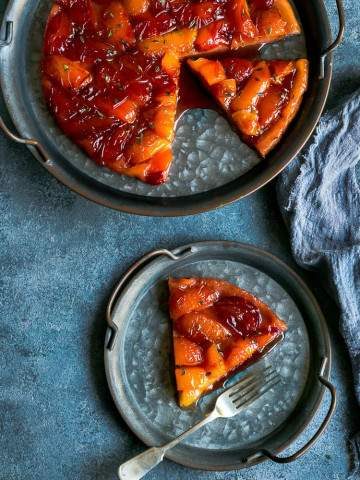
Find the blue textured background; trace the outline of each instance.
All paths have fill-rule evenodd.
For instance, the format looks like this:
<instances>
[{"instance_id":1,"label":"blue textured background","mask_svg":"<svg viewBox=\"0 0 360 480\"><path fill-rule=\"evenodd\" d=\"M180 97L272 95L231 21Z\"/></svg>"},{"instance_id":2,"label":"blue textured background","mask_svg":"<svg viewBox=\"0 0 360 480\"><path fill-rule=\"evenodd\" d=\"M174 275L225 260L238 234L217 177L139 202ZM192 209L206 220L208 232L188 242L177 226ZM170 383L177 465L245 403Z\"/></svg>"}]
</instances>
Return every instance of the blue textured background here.
<instances>
[{"instance_id":1,"label":"blue textured background","mask_svg":"<svg viewBox=\"0 0 360 480\"><path fill-rule=\"evenodd\" d=\"M187 218L170 219L134 217L105 209L76 196L52 178L33 158L27 149L12 143L0 135L0 208L1 214L0 239L0 479L72 480L115 479L116 465L144 448L124 424L114 407L108 392L103 365L103 342L105 330L104 309L112 286L123 270L142 254L154 248L175 246L195 240L226 239L252 243L271 251L292 265L287 234L277 208L273 183L248 198L215 212ZM195 472L166 461L150 475L148 479L207 479L298 480L311 476L315 479L346 479L349 463L346 442L349 435L359 427L359 416L352 389L350 368L342 340L337 331L337 314L332 302L316 285L320 282L313 276L305 275L322 305L329 322L334 349L334 361L332 378L338 389L339 401L337 412L328 430L312 451L294 464L286 465L263 464L247 471L223 473ZM345 41L336 54L334 79L328 106L334 106L360 85L359 25L360 11L358 2L345 0L347 12L347 31ZM335 0L326 0L333 23L336 27ZM317 419L318 424L327 406L327 400ZM6 1L0 0L0 10L4 8Z\"/></svg>"}]
</instances>

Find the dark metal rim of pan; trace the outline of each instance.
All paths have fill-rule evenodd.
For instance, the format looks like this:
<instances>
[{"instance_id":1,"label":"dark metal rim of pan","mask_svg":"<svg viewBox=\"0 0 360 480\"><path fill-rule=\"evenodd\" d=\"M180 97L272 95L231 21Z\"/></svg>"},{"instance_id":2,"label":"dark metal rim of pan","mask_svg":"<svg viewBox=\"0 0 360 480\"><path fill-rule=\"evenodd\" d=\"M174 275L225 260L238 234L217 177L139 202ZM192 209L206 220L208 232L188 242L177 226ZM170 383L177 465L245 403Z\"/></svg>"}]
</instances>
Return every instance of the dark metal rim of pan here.
<instances>
[{"instance_id":1,"label":"dark metal rim of pan","mask_svg":"<svg viewBox=\"0 0 360 480\"><path fill-rule=\"evenodd\" d=\"M99 204L128 213L152 216L179 216L196 214L218 208L248 195L266 184L282 171L304 146L312 133L321 115L328 95L332 74L332 52L342 39L344 24L342 0L336 0L339 12L339 34L333 42L328 18L323 0L313 0L309 2L295 1L305 33L307 51L310 64L309 87L304 97L302 106L295 121L290 126L280 144L267 158L246 174L222 186L209 191L188 196L170 197L151 197L127 193L104 185L74 168L60 152L52 136L41 133L48 127L40 124L33 118L26 90L26 82L21 82L21 78L24 74L24 32L28 26L26 13L37 6L39 0L10 0L3 18L0 41L0 80L5 101L12 120L18 133L10 130L0 116L0 128L13 140L26 144L44 167L61 182L77 193Z\"/></svg>"},{"instance_id":2,"label":"dark metal rim of pan","mask_svg":"<svg viewBox=\"0 0 360 480\"><path fill-rule=\"evenodd\" d=\"M156 438L158 434L154 431L148 430L137 416L128 397L124 369L119 351L115 346L120 347L129 317L126 309L132 309L140 293L158 277L176 267L185 266L197 260L221 259L230 260L251 266L263 272L276 280L294 300L302 315L308 331L310 345L309 372L305 388L295 408L284 423L269 435L247 449L223 451L209 450L181 445L170 451L166 456L172 460L189 467L207 470L230 470L249 467L269 459L278 463L290 463L305 454L314 444L325 430L334 412L336 404L336 390L329 381L331 366L331 346L326 322L314 296L301 278L289 267L273 255L259 248L235 242L219 241L208 241L186 245L170 251L165 249L153 251L143 257L130 267L117 284L109 300L107 311L108 328L106 334L104 354L107 380L113 398L118 410L129 427L145 444L153 446L156 442L162 442L166 438ZM316 433L297 451L289 456L279 456L279 453L288 448L311 423L320 406L325 390L330 392L331 398L329 409Z\"/></svg>"}]
</instances>

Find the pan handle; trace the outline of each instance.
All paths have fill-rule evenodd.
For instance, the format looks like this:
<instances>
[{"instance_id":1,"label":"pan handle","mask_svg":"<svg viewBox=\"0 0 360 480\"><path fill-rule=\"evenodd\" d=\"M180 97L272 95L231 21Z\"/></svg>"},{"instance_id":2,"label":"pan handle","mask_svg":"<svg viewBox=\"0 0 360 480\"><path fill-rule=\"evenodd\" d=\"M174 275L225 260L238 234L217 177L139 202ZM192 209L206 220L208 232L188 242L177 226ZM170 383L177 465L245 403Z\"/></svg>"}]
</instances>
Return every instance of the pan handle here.
<instances>
[{"instance_id":1,"label":"pan handle","mask_svg":"<svg viewBox=\"0 0 360 480\"><path fill-rule=\"evenodd\" d=\"M345 26L345 12L343 2L343 0L336 0L338 14L339 22L339 28L337 36L334 42L322 52L320 59L320 72L319 77L320 79L324 78L325 66L325 61L327 56L337 48L342 41L344 36Z\"/></svg>"},{"instance_id":2,"label":"pan handle","mask_svg":"<svg viewBox=\"0 0 360 480\"><path fill-rule=\"evenodd\" d=\"M4 132L7 137L16 142L19 143L34 147L36 150L41 160L45 163L49 161L49 157L42 146L37 140L33 139L23 138L18 136L11 131L6 125L2 117L0 115L0 129ZM0 32L4 32L4 34L0 40L0 48L8 46L11 44L13 37L13 31L14 29L12 21L6 19L0 29Z\"/></svg>"},{"instance_id":3,"label":"pan handle","mask_svg":"<svg viewBox=\"0 0 360 480\"><path fill-rule=\"evenodd\" d=\"M113 316L112 315L114 306L129 279L143 266L152 259L161 256L165 256L175 261L183 258L192 254L192 250L191 247L184 250L179 254L175 254L167 249L162 249L151 251L134 263L125 273L116 285L109 299L106 311L106 320L112 332L107 344L107 348L111 351L114 346L118 328L116 324L113 320Z\"/></svg>"},{"instance_id":4,"label":"pan handle","mask_svg":"<svg viewBox=\"0 0 360 480\"><path fill-rule=\"evenodd\" d=\"M47 154L42 146L38 141L34 139L30 139L22 138L13 133L5 124L1 116L0 117L0 127L3 131L7 137L8 137L12 140L18 143L25 144L34 147L37 151L41 159L44 163L46 163L50 160Z\"/></svg>"},{"instance_id":5,"label":"pan handle","mask_svg":"<svg viewBox=\"0 0 360 480\"><path fill-rule=\"evenodd\" d=\"M7 20L3 28L1 28L1 31L5 30L4 31L4 38L1 38L0 41L0 48L6 46L10 45L11 41L12 43L13 35L13 22L8 20Z\"/></svg>"},{"instance_id":6,"label":"pan handle","mask_svg":"<svg viewBox=\"0 0 360 480\"><path fill-rule=\"evenodd\" d=\"M329 409L322 423L317 431L313 436L303 447L293 454L289 456L285 457L280 457L265 449L261 450L254 455L247 458L247 461L257 457L259 452L271 460L277 463L283 464L292 462L296 460L306 453L315 443L323 433L327 427L332 417L336 407L336 390L334 386L323 376L325 371L326 366L329 358L325 357L322 362L320 373L318 378L321 384L325 386L330 392L331 396L331 401Z\"/></svg>"}]
</instances>

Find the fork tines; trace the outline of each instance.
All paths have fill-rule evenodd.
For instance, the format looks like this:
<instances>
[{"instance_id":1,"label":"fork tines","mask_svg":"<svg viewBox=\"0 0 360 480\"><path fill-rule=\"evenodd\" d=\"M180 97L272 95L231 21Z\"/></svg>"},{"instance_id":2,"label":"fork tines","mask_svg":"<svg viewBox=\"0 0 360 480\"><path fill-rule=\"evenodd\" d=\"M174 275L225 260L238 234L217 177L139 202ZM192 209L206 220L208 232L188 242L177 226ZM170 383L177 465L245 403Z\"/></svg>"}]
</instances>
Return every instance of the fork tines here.
<instances>
[{"instance_id":1,"label":"fork tines","mask_svg":"<svg viewBox=\"0 0 360 480\"><path fill-rule=\"evenodd\" d=\"M243 408L259 398L281 381L281 377L270 365L264 369L260 371L256 371L244 377L235 385L227 390L225 394L232 402L236 409Z\"/></svg>"}]
</instances>

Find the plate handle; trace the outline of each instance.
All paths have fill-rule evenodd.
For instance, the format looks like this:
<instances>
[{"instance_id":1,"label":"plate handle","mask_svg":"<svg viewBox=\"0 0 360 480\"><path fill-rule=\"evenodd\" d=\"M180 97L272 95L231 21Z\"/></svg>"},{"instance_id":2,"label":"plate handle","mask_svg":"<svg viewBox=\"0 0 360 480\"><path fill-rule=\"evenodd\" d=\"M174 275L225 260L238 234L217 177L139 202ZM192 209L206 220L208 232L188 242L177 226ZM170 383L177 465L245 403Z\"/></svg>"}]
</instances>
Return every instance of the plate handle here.
<instances>
[{"instance_id":1,"label":"plate handle","mask_svg":"<svg viewBox=\"0 0 360 480\"><path fill-rule=\"evenodd\" d=\"M336 0L338 14L339 22L339 28L337 36L334 42L322 52L320 59L320 71L319 78L323 80L325 73L325 62L327 55L336 49L342 41L343 39L345 28L345 12L343 2L343 0Z\"/></svg>"},{"instance_id":2,"label":"plate handle","mask_svg":"<svg viewBox=\"0 0 360 480\"><path fill-rule=\"evenodd\" d=\"M331 401L329 409L322 423L317 431L313 436L303 447L293 454L289 456L285 457L280 457L276 455L265 449L260 450L258 453L247 458L247 462L251 459L256 458L259 453L267 457L274 462L283 464L292 462L296 460L306 453L315 443L323 433L327 427L332 417L336 407L336 390L334 386L323 376L325 371L326 366L329 358L325 357L322 362L320 373L318 378L321 384L325 386L329 391L331 395Z\"/></svg>"},{"instance_id":3,"label":"plate handle","mask_svg":"<svg viewBox=\"0 0 360 480\"><path fill-rule=\"evenodd\" d=\"M161 249L152 251L143 256L128 269L116 285L109 299L106 310L106 320L112 332L108 341L107 346L108 350L112 350L114 346L118 328L112 317L113 309L114 306L121 293L131 276L149 261L160 256L165 256L175 261L179 260L192 253L192 248L190 247L177 254L175 254L169 250L165 249Z\"/></svg>"},{"instance_id":4,"label":"plate handle","mask_svg":"<svg viewBox=\"0 0 360 480\"><path fill-rule=\"evenodd\" d=\"M5 124L1 116L0 117L0 127L3 131L7 137L16 142L21 144L25 144L34 147L37 151L41 159L44 163L46 163L50 160L45 150L42 146L37 140L33 139L28 139L22 138L13 133Z\"/></svg>"}]
</instances>

